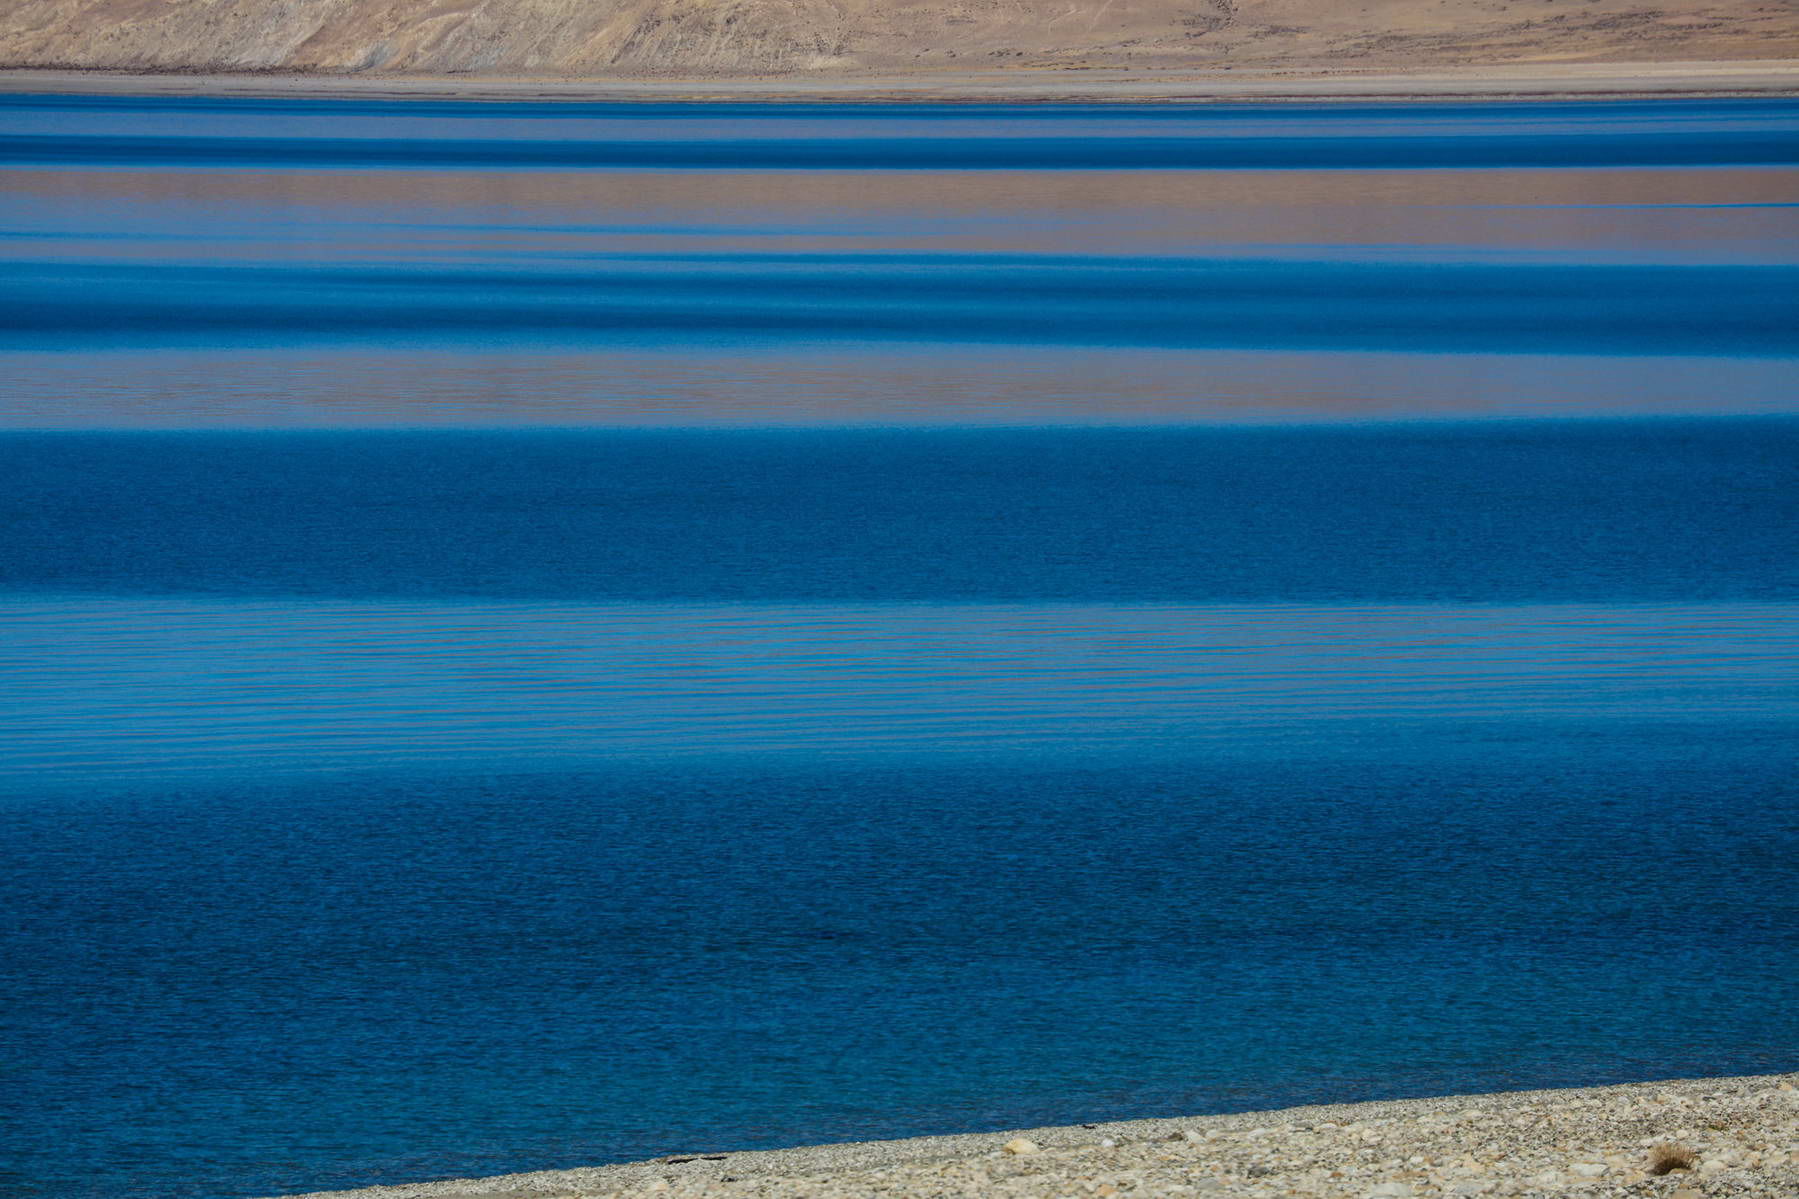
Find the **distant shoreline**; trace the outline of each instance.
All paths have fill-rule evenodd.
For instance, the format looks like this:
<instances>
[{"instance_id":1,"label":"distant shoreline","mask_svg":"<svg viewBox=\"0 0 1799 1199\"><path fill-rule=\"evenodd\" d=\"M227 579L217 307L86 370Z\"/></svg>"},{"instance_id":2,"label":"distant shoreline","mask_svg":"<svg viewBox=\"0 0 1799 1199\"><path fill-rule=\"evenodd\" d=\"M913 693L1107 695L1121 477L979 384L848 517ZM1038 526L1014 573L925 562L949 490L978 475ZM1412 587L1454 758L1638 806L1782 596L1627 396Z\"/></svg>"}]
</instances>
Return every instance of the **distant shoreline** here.
<instances>
[{"instance_id":1,"label":"distant shoreline","mask_svg":"<svg viewBox=\"0 0 1799 1199\"><path fill-rule=\"evenodd\" d=\"M1016 68L985 71L721 78L643 77L600 79L350 74L142 72L0 68L0 94L118 96L631 102L635 101L856 102L1144 102L1161 103L1612 99L1668 97L1702 98L1799 96L1799 60L1750 60L1712 62L1516 64L1397 73L1314 70L1229 72L1144 71Z\"/></svg>"},{"instance_id":2,"label":"distant shoreline","mask_svg":"<svg viewBox=\"0 0 1799 1199\"><path fill-rule=\"evenodd\" d=\"M297 1199L450 1199L729 1196L791 1195L899 1199L999 1195L1027 1199L1064 1195L1197 1195L1214 1199L1293 1193L1320 1197L1553 1194L1573 1196L1668 1195L1678 1186L1705 1187L1706 1193L1766 1196L1799 1194L1799 1073L1301 1107L1275 1111L817 1146L761 1152L697 1152L614 1166L402 1185L293 1197ZM1677 1149L1685 1166L1657 1174Z\"/></svg>"}]
</instances>

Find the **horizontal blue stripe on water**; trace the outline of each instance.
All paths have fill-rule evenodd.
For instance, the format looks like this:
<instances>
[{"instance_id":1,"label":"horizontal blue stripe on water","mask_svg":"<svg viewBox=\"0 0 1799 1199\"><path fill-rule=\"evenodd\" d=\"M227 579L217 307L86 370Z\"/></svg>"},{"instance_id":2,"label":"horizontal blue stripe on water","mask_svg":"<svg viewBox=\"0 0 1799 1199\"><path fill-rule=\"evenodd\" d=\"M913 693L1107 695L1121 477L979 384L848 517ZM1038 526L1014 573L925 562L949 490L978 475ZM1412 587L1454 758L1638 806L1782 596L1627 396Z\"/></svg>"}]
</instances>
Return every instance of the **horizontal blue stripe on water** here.
<instances>
[{"instance_id":1,"label":"horizontal blue stripe on water","mask_svg":"<svg viewBox=\"0 0 1799 1199\"><path fill-rule=\"evenodd\" d=\"M549 104L314 105L126 100L97 105L38 98L1 106L0 163L37 166L346 167L897 169L1135 169L1710 166L1799 162L1799 105L1781 100L1665 101L1654 107L1638 104L1343 106L1093 106L1089 107L780 105L739 111L707 105L652 104L641 107ZM134 113L142 123L125 131L115 117ZM409 123L408 137L385 136L397 123Z\"/></svg>"},{"instance_id":2,"label":"horizontal blue stripe on water","mask_svg":"<svg viewBox=\"0 0 1799 1199\"><path fill-rule=\"evenodd\" d=\"M319 140L252 138L65 137L0 134L0 166L88 166L157 165L278 169L334 167L428 168L479 166L489 168L841 169L972 170L1366 168L1707 166L1799 163L1799 140L1786 133L1733 132L1678 141L1659 135L1489 137L1479 140L1372 138L1246 142L1177 138L1039 139L1023 143L1006 139L731 142L578 142Z\"/></svg>"},{"instance_id":3,"label":"horizontal blue stripe on water","mask_svg":"<svg viewBox=\"0 0 1799 1199\"><path fill-rule=\"evenodd\" d=\"M1230 754L1413 726L1600 727L1617 723L1799 727L1799 606L1779 605L1184 607L990 606L654 607L280 603L124 599L0 599L0 776L13 788L110 775L489 766L508 770L727 753L798 757L995 752L1105 759L1123 752L1151 758Z\"/></svg>"},{"instance_id":4,"label":"horizontal blue stripe on water","mask_svg":"<svg viewBox=\"0 0 1799 1199\"><path fill-rule=\"evenodd\" d=\"M512 599L632 602L1297 602L1458 603L1795 601L1799 582L1799 422L1777 418L1266 429L177 432L0 433L0 587L44 593Z\"/></svg>"},{"instance_id":5,"label":"horizontal blue stripe on water","mask_svg":"<svg viewBox=\"0 0 1799 1199\"><path fill-rule=\"evenodd\" d=\"M641 337L866 338L1185 347L1271 347L1631 354L1799 354L1799 267L1777 266L1332 262L965 255L717 254L704 258L606 255L572 269L566 261L525 270L450 266L217 266L192 263L11 265L0 270L0 346L37 347L170 342L411 338L438 342L469 335L592 344Z\"/></svg>"}]
</instances>

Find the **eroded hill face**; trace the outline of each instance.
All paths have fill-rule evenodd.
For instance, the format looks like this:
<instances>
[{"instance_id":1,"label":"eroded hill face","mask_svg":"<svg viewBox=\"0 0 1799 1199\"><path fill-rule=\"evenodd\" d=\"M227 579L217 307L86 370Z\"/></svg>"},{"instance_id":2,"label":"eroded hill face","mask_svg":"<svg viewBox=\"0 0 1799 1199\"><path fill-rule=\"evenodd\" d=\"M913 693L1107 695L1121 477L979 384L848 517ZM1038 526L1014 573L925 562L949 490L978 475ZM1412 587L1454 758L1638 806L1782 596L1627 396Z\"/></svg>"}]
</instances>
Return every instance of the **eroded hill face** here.
<instances>
[{"instance_id":1,"label":"eroded hill face","mask_svg":"<svg viewBox=\"0 0 1799 1199\"><path fill-rule=\"evenodd\" d=\"M1509 62L1779 58L1799 55L1799 6L1788 0L1164 0L13 0L0 6L0 65L155 70L271 70L558 76L728 76L1002 67L1391 68Z\"/></svg>"}]
</instances>

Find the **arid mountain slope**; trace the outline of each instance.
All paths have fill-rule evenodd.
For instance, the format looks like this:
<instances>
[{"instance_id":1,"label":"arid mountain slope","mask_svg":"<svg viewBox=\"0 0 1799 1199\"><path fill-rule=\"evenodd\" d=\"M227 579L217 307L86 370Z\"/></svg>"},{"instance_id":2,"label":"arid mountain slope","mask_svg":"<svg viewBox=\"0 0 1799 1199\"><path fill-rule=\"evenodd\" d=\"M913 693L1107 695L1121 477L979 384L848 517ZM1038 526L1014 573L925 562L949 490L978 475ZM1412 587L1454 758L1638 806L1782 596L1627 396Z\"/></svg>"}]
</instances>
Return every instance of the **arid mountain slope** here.
<instances>
[{"instance_id":1,"label":"arid mountain slope","mask_svg":"<svg viewBox=\"0 0 1799 1199\"><path fill-rule=\"evenodd\" d=\"M1430 67L1475 63L1770 58L1799 57L1799 4L1792 0L0 0L0 66L172 71L257 70L554 76L728 76L1000 67L1331 69Z\"/></svg>"}]
</instances>

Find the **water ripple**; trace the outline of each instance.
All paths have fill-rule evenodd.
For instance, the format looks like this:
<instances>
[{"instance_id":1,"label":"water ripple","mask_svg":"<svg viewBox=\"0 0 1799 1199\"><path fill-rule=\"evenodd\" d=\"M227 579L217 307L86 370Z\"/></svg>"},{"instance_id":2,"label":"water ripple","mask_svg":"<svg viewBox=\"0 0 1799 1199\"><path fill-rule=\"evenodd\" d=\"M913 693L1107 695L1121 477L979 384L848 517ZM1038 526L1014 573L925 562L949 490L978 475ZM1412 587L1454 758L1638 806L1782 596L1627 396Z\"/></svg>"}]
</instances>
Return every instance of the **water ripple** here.
<instances>
[{"instance_id":1,"label":"water ripple","mask_svg":"<svg viewBox=\"0 0 1799 1199\"><path fill-rule=\"evenodd\" d=\"M726 752L832 753L1183 747L1360 724L1420 722L1793 719L1799 712L1799 611L1794 605L1305 606L845 605L818 606L336 603L54 598L1 600L5 774L173 771L492 759L554 763Z\"/></svg>"}]
</instances>

